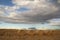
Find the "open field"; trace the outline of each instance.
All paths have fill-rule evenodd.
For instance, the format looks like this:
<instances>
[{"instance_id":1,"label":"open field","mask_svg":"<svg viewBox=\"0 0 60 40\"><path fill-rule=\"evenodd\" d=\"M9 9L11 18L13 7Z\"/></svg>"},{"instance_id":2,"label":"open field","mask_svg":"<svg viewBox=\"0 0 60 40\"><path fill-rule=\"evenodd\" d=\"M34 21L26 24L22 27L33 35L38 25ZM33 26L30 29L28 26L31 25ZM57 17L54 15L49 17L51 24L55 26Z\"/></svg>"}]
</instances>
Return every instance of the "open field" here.
<instances>
[{"instance_id":1,"label":"open field","mask_svg":"<svg viewBox=\"0 0 60 40\"><path fill-rule=\"evenodd\" d=\"M60 40L60 30L22 30L10 29L0 29L0 40Z\"/></svg>"}]
</instances>

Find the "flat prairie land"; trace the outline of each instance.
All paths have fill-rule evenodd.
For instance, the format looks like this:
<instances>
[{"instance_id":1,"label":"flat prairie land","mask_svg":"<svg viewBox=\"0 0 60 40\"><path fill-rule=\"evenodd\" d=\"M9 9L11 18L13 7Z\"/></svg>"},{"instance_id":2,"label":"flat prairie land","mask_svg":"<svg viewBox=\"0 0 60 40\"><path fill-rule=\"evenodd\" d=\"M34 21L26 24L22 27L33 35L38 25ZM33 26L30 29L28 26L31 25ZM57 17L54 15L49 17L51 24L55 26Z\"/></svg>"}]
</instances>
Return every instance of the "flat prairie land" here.
<instances>
[{"instance_id":1,"label":"flat prairie land","mask_svg":"<svg viewBox=\"0 0 60 40\"><path fill-rule=\"evenodd\" d=\"M11 29L0 29L0 40L60 40L60 30L23 30Z\"/></svg>"}]
</instances>

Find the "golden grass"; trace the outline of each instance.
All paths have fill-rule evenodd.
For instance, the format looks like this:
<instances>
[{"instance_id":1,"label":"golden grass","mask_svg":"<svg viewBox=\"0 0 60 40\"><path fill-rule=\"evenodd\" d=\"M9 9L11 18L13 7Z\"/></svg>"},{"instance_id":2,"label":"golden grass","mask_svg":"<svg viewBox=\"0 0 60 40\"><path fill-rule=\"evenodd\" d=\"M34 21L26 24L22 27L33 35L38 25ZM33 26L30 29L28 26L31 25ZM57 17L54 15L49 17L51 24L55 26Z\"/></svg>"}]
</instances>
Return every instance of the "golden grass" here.
<instances>
[{"instance_id":1,"label":"golden grass","mask_svg":"<svg viewBox=\"0 0 60 40\"><path fill-rule=\"evenodd\" d=\"M10 29L0 29L0 40L60 40L60 30L22 30Z\"/></svg>"}]
</instances>

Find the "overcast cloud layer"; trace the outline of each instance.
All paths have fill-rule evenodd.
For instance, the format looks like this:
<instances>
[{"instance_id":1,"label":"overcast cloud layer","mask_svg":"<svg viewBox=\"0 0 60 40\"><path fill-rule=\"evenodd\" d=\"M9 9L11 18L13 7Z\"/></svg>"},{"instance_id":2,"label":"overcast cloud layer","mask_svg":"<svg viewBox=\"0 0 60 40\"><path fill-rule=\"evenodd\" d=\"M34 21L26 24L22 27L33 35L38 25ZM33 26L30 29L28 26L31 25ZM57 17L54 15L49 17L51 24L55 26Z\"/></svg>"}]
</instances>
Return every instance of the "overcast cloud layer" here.
<instances>
[{"instance_id":1,"label":"overcast cloud layer","mask_svg":"<svg viewBox=\"0 0 60 40\"><path fill-rule=\"evenodd\" d=\"M34 23L32 24L36 23L40 23L49 21L49 22L53 19L60 18L60 1L58 0L36 0L32 1L26 0L12 0L12 4L13 2L14 6L8 6L0 5L0 20L1 22L12 23ZM23 9L25 6L25 10L24 11L20 11L20 10L23 6ZM59 21L60 21L60 20L59 19Z\"/></svg>"}]
</instances>

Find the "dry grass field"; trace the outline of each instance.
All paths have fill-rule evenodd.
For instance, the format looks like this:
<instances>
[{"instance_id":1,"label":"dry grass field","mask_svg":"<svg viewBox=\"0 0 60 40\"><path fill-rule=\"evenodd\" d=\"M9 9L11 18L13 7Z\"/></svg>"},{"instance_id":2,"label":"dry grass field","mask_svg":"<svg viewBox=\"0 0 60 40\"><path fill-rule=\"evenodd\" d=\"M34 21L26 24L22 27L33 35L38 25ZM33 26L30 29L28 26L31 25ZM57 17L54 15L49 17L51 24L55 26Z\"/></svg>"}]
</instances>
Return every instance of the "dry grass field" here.
<instances>
[{"instance_id":1,"label":"dry grass field","mask_svg":"<svg viewBox=\"0 0 60 40\"><path fill-rule=\"evenodd\" d=\"M0 29L0 40L60 40L60 30L22 30L10 29Z\"/></svg>"}]
</instances>

